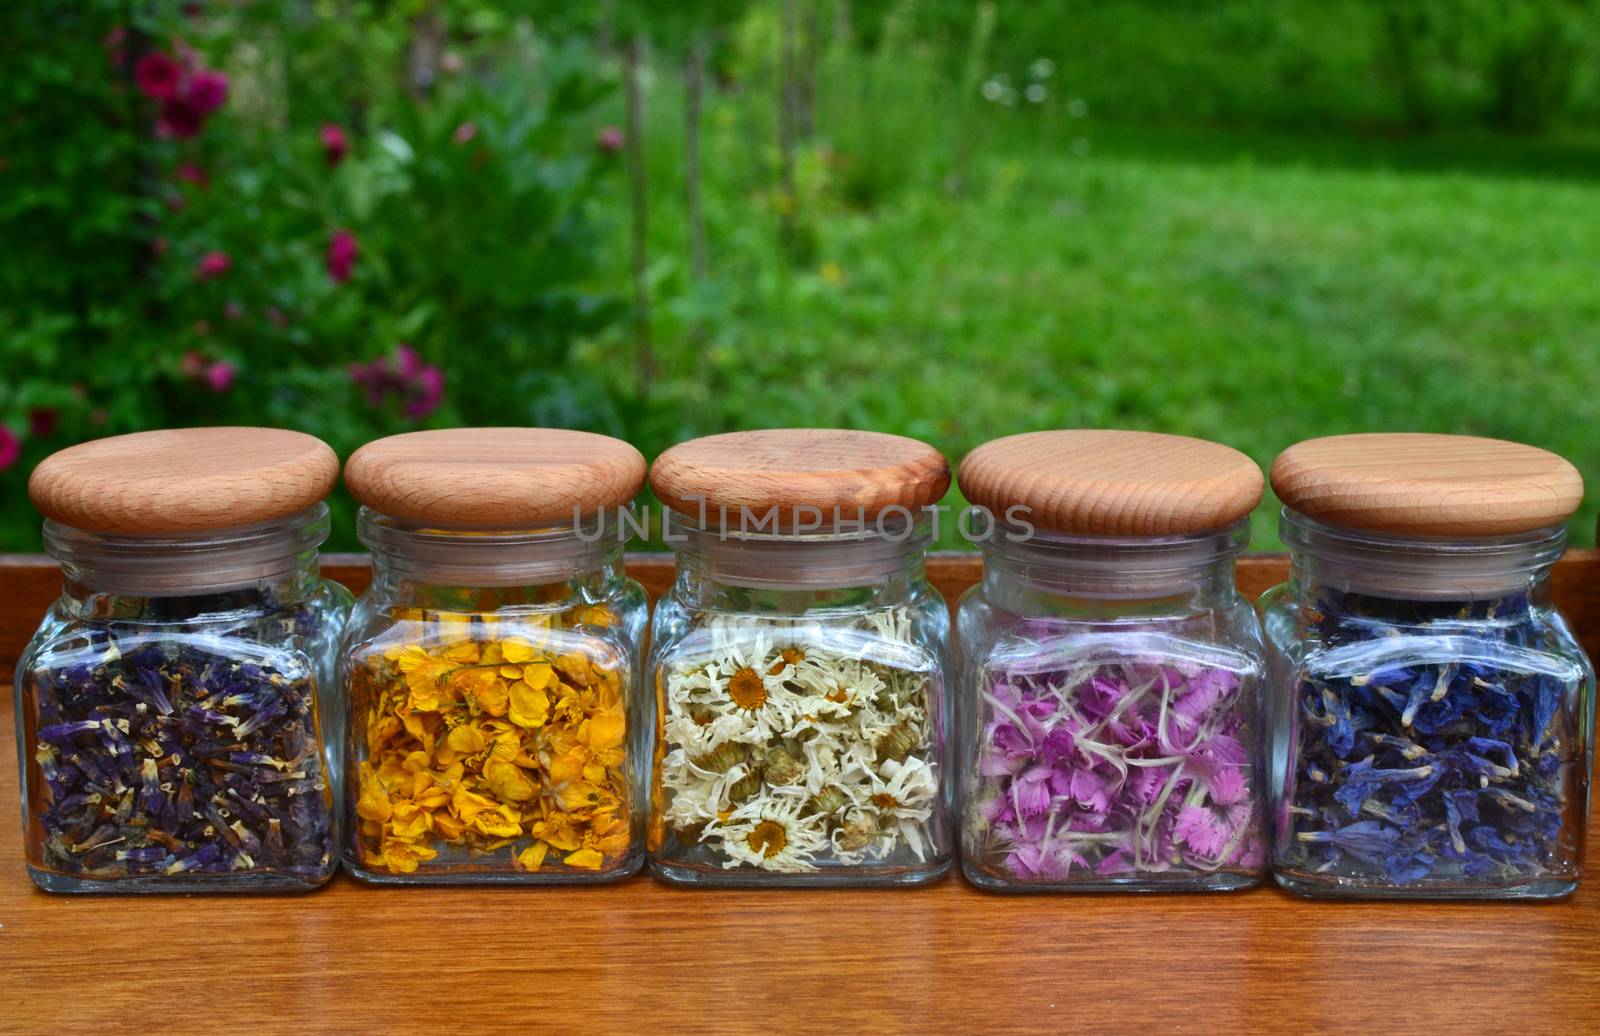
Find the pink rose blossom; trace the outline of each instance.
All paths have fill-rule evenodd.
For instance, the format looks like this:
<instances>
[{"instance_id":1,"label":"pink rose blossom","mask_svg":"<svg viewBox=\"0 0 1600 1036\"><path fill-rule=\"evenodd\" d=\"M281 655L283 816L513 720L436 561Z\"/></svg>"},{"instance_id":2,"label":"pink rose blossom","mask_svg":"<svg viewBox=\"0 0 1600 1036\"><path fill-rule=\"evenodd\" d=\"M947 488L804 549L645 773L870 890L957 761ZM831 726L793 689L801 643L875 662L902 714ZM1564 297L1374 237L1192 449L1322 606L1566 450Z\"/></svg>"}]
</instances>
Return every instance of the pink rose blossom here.
<instances>
[{"instance_id":1,"label":"pink rose blossom","mask_svg":"<svg viewBox=\"0 0 1600 1036\"><path fill-rule=\"evenodd\" d=\"M330 123L322 126L319 133L321 144L323 148L326 162L329 167L334 167L340 164L347 155L349 146L347 137L342 128L335 124Z\"/></svg>"},{"instance_id":2,"label":"pink rose blossom","mask_svg":"<svg viewBox=\"0 0 1600 1036\"><path fill-rule=\"evenodd\" d=\"M400 343L390 356L377 358L365 363L351 363L347 369L351 382L361 390L371 406L379 406L392 397L399 397L402 415L415 421L425 418L437 410L444 396L444 375L438 367L424 363L419 353L407 343Z\"/></svg>"},{"instance_id":3,"label":"pink rose blossom","mask_svg":"<svg viewBox=\"0 0 1600 1036\"><path fill-rule=\"evenodd\" d=\"M202 117L206 116L220 108L226 102L229 88L229 80L226 74L216 70L202 69L194 73L183 86L182 93L184 97Z\"/></svg>"},{"instance_id":4,"label":"pink rose blossom","mask_svg":"<svg viewBox=\"0 0 1600 1036\"><path fill-rule=\"evenodd\" d=\"M218 360L209 365L205 373L205 379L207 384L212 391L219 394L224 393L231 387L235 374L235 369L232 364L225 360Z\"/></svg>"},{"instance_id":5,"label":"pink rose blossom","mask_svg":"<svg viewBox=\"0 0 1600 1036\"><path fill-rule=\"evenodd\" d=\"M231 259L225 252L214 250L206 253L199 262L196 275L199 280L204 281L216 278L227 272L231 267Z\"/></svg>"},{"instance_id":6,"label":"pink rose blossom","mask_svg":"<svg viewBox=\"0 0 1600 1036\"><path fill-rule=\"evenodd\" d=\"M164 101L157 122L157 132L159 136L178 139L189 139L198 135L204 124L204 114L195 107L188 99L175 97Z\"/></svg>"},{"instance_id":7,"label":"pink rose blossom","mask_svg":"<svg viewBox=\"0 0 1600 1036\"><path fill-rule=\"evenodd\" d=\"M10 468L20 457L22 444L20 438L7 426L0 424L0 471Z\"/></svg>"},{"instance_id":8,"label":"pink rose blossom","mask_svg":"<svg viewBox=\"0 0 1600 1036\"><path fill-rule=\"evenodd\" d=\"M348 230L338 229L331 237L326 256L326 268L331 279L337 283L345 283L351 275L358 252L357 240Z\"/></svg>"},{"instance_id":9,"label":"pink rose blossom","mask_svg":"<svg viewBox=\"0 0 1600 1036\"><path fill-rule=\"evenodd\" d=\"M452 135L452 140L458 145L464 145L472 141L477 135L478 130L474 122L467 121L459 124Z\"/></svg>"},{"instance_id":10,"label":"pink rose blossom","mask_svg":"<svg viewBox=\"0 0 1600 1036\"><path fill-rule=\"evenodd\" d=\"M174 98L177 93L182 74L181 65L170 55L161 51L153 51L141 55L135 65L134 74L135 83L139 90L152 99L163 100Z\"/></svg>"},{"instance_id":11,"label":"pink rose blossom","mask_svg":"<svg viewBox=\"0 0 1600 1036\"><path fill-rule=\"evenodd\" d=\"M625 143L625 138L622 130L615 126L606 126L599 133L597 139L597 145L601 151L612 154L622 151Z\"/></svg>"},{"instance_id":12,"label":"pink rose blossom","mask_svg":"<svg viewBox=\"0 0 1600 1036\"><path fill-rule=\"evenodd\" d=\"M435 366L427 365L422 368L413 383L411 395L407 398L402 411L405 416L412 419L422 419L434 413L442 402L444 391L444 379L442 371Z\"/></svg>"}]
</instances>

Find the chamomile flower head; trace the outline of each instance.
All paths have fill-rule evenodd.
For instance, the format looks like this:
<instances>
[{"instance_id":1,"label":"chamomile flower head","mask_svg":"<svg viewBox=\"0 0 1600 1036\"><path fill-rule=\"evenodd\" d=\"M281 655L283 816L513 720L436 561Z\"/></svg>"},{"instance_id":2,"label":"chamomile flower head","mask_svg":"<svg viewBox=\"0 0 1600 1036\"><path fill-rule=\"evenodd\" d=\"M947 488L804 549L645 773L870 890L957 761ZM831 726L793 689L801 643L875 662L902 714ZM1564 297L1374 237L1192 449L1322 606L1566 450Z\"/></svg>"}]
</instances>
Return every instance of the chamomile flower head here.
<instances>
[{"instance_id":1,"label":"chamomile flower head","mask_svg":"<svg viewBox=\"0 0 1600 1036\"><path fill-rule=\"evenodd\" d=\"M922 858L937 785L927 749L929 696L934 686L921 648L911 642L910 612L901 608L876 611L841 624L814 619L756 619L746 616L709 616L691 659L671 665L663 676L665 756L659 770L667 823L682 837L703 847L724 867L803 872L822 866L885 858L904 846Z\"/></svg>"},{"instance_id":2,"label":"chamomile flower head","mask_svg":"<svg viewBox=\"0 0 1600 1036\"><path fill-rule=\"evenodd\" d=\"M815 871L814 857L829 845L821 816L803 816L804 803L796 797L764 799L735 811L728 821L717 826L724 851L733 865L743 864L767 870L790 872Z\"/></svg>"}]
</instances>

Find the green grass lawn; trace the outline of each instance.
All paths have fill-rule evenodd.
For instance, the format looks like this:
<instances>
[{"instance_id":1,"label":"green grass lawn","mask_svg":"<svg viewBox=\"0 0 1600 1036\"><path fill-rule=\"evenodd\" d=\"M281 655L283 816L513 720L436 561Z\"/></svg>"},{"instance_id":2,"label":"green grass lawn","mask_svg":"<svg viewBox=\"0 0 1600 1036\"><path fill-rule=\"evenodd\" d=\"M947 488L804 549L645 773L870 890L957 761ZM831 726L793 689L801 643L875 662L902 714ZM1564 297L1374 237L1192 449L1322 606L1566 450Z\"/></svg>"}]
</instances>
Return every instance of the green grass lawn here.
<instances>
[{"instance_id":1,"label":"green grass lawn","mask_svg":"<svg viewBox=\"0 0 1600 1036\"><path fill-rule=\"evenodd\" d=\"M834 180L850 160L803 159L801 204L816 237L813 252L794 264L780 259L759 120L731 99L710 114L707 145L714 284L699 295L682 289L687 251L677 170L676 108L658 98L652 136L655 278L670 300L658 320L665 378L660 401L666 419L644 439L771 425L844 425L910 434L940 445L954 462L986 438L1053 426L1142 428L1206 437L1239 447L1266 467L1280 449L1303 437L1367 430L1428 430L1512 438L1563 453L1598 484L1572 526L1574 543L1593 544L1600 466L1600 165L1591 149L1490 140L1407 144L1374 140L1300 140L1215 132L1109 129L1078 121L990 130L957 191L933 159L867 209L844 204ZM1254 548L1277 548L1275 503L1268 499L1254 517ZM702 342L687 331L692 317L706 321Z\"/></svg>"}]
</instances>

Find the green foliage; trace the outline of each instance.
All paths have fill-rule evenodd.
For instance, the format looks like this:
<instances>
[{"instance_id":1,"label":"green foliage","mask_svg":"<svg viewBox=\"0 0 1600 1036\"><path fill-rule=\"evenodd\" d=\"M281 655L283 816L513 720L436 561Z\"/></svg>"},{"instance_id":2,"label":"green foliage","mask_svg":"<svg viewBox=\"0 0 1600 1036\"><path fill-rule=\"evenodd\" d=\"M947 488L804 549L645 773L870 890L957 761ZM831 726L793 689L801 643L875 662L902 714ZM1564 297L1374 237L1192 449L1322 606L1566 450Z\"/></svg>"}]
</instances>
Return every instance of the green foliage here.
<instances>
[{"instance_id":1,"label":"green foliage","mask_svg":"<svg viewBox=\"0 0 1600 1036\"><path fill-rule=\"evenodd\" d=\"M1059 86L1100 113L1118 119L1227 123L1299 128L1457 128L1479 126L1527 130L1600 116L1600 9L1586 0L1054 0L1049 3L1000 0L992 51L996 71L1015 75L1031 61L1046 57L1057 64ZM959 56L974 14L972 0L857 0L853 7L864 38L874 44L884 35L877 27L887 12L905 9L914 33L944 55L947 72Z\"/></svg>"},{"instance_id":2,"label":"green foliage","mask_svg":"<svg viewBox=\"0 0 1600 1036\"><path fill-rule=\"evenodd\" d=\"M1600 470L1600 446L1588 431L1600 418L1600 306L1586 245L1600 234L1600 185L1593 143L1438 133L1419 142L1385 137L1137 128L1075 115L1052 77L1046 104L947 100L936 112L913 94L864 105L826 93L815 138L801 154L800 207L817 234L816 258L803 264L782 260L767 153L751 143L770 139L771 94L753 89L756 50L743 50L741 90L715 96L706 116L707 215L714 245L714 304L692 308L706 336L689 334L677 92L662 81L650 96L648 154L656 197L651 244L660 309L661 398L632 434L648 455L684 437L750 427L815 424L870 428L923 437L956 458L987 438L1044 427L1137 427L1197 435L1239 446L1264 465L1296 439L1343 431L1412 429L1494 435L1561 451L1586 471ZM843 161L847 148L911 149L912 155L863 205ZM950 186L952 136L969 125L984 133L959 191ZM869 82L875 50L835 55L830 74L845 85ZM910 82L938 83L938 54L913 48L898 66ZM1256 513L1255 548L1278 546L1272 502ZM1594 503L1572 525L1576 543L1593 543ZM921 135L886 129L900 121L923 126Z\"/></svg>"},{"instance_id":3,"label":"green foliage","mask_svg":"<svg viewBox=\"0 0 1600 1036\"><path fill-rule=\"evenodd\" d=\"M45 453L78 439L150 427L213 423L262 423L301 428L325 438L343 454L375 436L422 425L556 423L621 431L616 400L595 372L573 361L574 348L618 320L622 308L596 279L604 229L597 201L609 193L614 158L595 145L596 109L613 88L585 45L548 40L492 5L452 7L455 23L424 23L389 4L313 5L261 2L184 17L179 4L143 5L99 0L45 12L42 5L7 5L6 27L18 58L3 85L9 117L0 128L8 191L0 192L0 234L18 247L0 268L0 421L26 440L22 459L0 474L0 492L21 501L26 471ZM159 106L133 80L139 54L159 51L228 74L228 100L192 138L155 132ZM0 523L0 541L13 550L37 544L36 517L24 506L8 506ZM409 55L414 38L425 31L448 43L449 52L422 68ZM347 276L329 252L339 234L355 242ZM347 142L335 155L320 137L329 125ZM354 546L351 523L340 522L335 545ZM379 380L370 396L352 375L358 369ZM29 427L48 412L56 428ZM415 350L415 361L395 352L403 342Z\"/></svg>"}]
</instances>

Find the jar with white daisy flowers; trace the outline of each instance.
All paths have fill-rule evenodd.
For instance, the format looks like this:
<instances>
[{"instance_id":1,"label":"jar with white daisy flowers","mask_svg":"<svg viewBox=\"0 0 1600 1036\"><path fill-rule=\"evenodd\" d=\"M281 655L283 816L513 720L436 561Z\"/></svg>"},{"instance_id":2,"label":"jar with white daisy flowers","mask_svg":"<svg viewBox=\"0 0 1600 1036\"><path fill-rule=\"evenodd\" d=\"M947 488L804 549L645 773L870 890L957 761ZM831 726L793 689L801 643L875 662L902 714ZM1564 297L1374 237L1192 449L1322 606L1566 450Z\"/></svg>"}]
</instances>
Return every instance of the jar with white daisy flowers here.
<instances>
[{"instance_id":1,"label":"jar with white daisy flowers","mask_svg":"<svg viewBox=\"0 0 1600 1036\"><path fill-rule=\"evenodd\" d=\"M625 518L644 477L645 460L631 445L604 436L558 429L486 428L414 432L369 443L349 458L344 477L360 503L359 534L373 554L373 582L352 613L341 654L340 678L346 694L344 733L345 866L359 879L381 883L588 883L623 878L642 867L650 718L639 666L648 608L642 588L622 572Z\"/></svg>"},{"instance_id":2,"label":"jar with white daisy flowers","mask_svg":"<svg viewBox=\"0 0 1600 1036\"><path fill-rule=\"evenodd\" d=\"M944 753L950 723L945 678L949 610L923 573L932 507L949 485L948 464L936 449L915 440L884 434L840 430L784 429L718 435L678 445L659 457L651 472L652 487L668 508L666 537L677 553L678 578L655 608L651 670L657 701L657 730L649 852L653 873L678 883L764 886L918 884L946 874L953 860L952 784Z\"/></svg>"},{"instance_id":3,"label":"jar with white daisy flowers","mask_svg":"<svg viewBox=\"0 0 1600 1036\"><path fill-rule=\"evenodd\" d=\"M1266 872L1265 812L1258 702L1266 666L1256 614L1234 587L1234 559L1248 541L1248 516L1263 494L1262 472L1248 457L1226 446L1179 436L1111 430L1057 430L1011 436L982 445L965 458L958 473L962 491L976 509L967 522L984 551L984 578L962 598L957 621L962 857L966 878L981 887L1001 891L1086 891L1237 890L1257 884Z\"/></svg>"}]
</instances>

